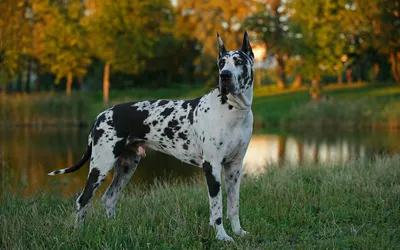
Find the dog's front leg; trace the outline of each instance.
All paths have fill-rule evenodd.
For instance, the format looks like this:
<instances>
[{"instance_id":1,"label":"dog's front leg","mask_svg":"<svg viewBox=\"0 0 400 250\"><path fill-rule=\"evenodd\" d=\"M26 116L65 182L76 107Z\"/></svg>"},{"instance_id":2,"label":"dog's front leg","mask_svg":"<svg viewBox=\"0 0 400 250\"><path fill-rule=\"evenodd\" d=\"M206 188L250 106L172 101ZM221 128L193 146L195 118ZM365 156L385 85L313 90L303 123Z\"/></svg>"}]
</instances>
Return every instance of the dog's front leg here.
<instances>
[{"instance_id":1,"label":"dog's front leg","mask_svg":"<svg viewBox=\"0 0 400 250\"><path fill-rule=\"evenodd\" d=\"M231 223L233 233L237 235L242 236L249 234L241 228L239 216L239 195L240 185L242 174L242 161L233 162L224 164L224 170L225 178L224 178L226 186L227 196L227 216Z\"/></svg>"},{"instance_id":2,"label":"dog's front leg","mask_svg":"<svg viewBox=\"0 0 400 250\"><path fill-rule=\"evenodd\" d=\"M216 236L217 240L230 241L234 240L229 236L228 236L223 226L222 217L223 208L222 205L221 177L222 166L221 163L211 162L205 160L203 163L203 169L205 173L209 193L210 215L210 224L215 226L217 232Z\"/></svg>"}]
</instances>

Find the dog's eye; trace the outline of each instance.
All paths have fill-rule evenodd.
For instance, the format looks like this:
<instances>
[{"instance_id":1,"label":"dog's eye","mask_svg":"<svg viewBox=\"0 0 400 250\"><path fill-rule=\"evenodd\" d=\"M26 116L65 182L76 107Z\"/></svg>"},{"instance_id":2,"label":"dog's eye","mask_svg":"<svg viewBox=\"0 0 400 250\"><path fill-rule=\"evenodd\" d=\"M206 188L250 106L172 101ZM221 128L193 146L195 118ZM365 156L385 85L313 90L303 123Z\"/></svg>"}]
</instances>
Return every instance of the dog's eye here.
<instances>
[{"instance_id":1,"label":"dog's eye","mask_svg":"<svg viewBox=\"0 0 400 250\"><path fill-rule=\"evenodd\" d=\"M219 67L222 68L224 67L225 63L225 61L220 61L219 63Z\"/></svg>"},{"instance_id":2,"label":"dog's eye","mask_svg":"<svg viewBox=\"0 0 400 250\"><path fill-rule=\"evenodd\" d=\"M236 65L242 65L243 64L242 61L238 60L236 63Z\"/></svg>"}]
</instances>

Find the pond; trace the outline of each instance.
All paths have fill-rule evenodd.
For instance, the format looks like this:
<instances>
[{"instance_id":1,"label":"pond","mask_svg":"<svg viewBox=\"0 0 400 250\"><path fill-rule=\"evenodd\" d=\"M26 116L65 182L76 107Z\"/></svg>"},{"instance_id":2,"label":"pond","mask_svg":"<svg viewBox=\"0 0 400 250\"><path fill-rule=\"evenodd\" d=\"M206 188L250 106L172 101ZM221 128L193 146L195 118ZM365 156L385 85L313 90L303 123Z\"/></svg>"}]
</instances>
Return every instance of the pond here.
<instances>
[{"instance_id":1,"label":"pond","mask_svg":"<svg viewBox=\"0 0 400 250\"><path fill-rule=\"evenodd\" d=\"M54 170L69 167L78 161L86 148L87 136L87 129L56 129L52 128L38 129L27 128L13 129L0 128L0 135L0 186L4 188L10 184L14 191L25 195L29 195L43 190L65 196L77 194L84 186L88 171L87 164L76 172L64 175L54 176L48 176L47 173ZM368 159L383 154L400 154L400 132L394 131L368 132L361 133L306 134L294 133L279 134L265 133L260 133L253 135L244 161L245 167L243 172L247 175L257 176L265 172L270 165L282 166L283 164L298 167L306 165L321 163L340 163L359 158ZM142 160L129 185L151 185L155 178L165 181L173 181L177 179L185 179L202 174L201 169L183 163L170 156L148 150L147 157ZM112 178L111 173L102 187L103 191Z\"/></svg>"}]
</instances>

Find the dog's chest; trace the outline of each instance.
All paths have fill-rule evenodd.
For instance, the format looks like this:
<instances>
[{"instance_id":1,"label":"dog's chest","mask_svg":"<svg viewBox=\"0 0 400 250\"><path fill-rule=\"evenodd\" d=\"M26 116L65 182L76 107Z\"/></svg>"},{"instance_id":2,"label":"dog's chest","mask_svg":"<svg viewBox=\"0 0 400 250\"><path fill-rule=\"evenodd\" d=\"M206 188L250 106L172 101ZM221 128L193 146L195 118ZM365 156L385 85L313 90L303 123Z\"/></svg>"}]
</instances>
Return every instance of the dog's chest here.
<instances>
[{"instance_id":1,"label":"dog's chest","mask_svg":"<svg viewBox=\"0 0 400 250\"><path fill-rule=\"evenodd\" d=\"M241 113L229 112L229 110L223 110L223 112L217 112L208 116L208 121L205 123L199 123L198 131L202 131L199 139L201 142L203 154L206 154L208 157L217 158L228 160L234 156L238 152L242 150L249 142L252 131L252 114L250 110L248 113ZM203 120L202 115L206 114L199 114L199 120Z\"/></svg>"}]
</instances>

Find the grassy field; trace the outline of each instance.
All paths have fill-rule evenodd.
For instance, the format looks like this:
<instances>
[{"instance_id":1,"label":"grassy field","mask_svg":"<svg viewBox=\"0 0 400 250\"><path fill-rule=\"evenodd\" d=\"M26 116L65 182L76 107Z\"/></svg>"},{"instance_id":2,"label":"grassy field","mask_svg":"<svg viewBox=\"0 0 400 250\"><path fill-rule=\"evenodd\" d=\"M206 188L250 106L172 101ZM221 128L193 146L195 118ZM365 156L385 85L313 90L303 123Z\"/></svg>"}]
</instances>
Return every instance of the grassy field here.
<instances>
[{"instance_id":1,"label":"grassy field","mask_svg":"<svg viewBox=\"0 0 400 250\"><path fill-rule=\"evenodd\" d=\"M214 230L208 226L208 203L207 192L203 178L174 184L159 184L148 190L125 190L117 209L117 220L108 220L97 196L89 214L85 228L81 233L73 230L74 213L74 198L60 198L52 194L41 194L25 199L4 189L0 201L0 249L223 249L280 249L284 248L375 249L392 249L400 246L400 179L399 156L379 158L373 161L356 161L335 165L290 167L292 166L272 167L261 177L246 177L243 182L241 192L241 219L244 229L250 232L250 236L243 238L234 237L235 243L216 242ZM224 218L224 223L228 233L232 235L229 223Z\"/></svg>"},{"instance_id":2,"label":"grassy field","mask_svg":"<svg viewBox=\"0 0 400 250\"><path fill-rule=\"evenodd\" d=\"M400 127L400 85L387 83L372 84L359 83L350 85L328 85L323 87L323 94L328 95L333 101L320 103L316 105L311 102L307 87L302 87L298 89L286 89L282 90L267 86L255 88L254 93L253 111L256 127L287 127L332 126L336 127L340 126L349 127L359 126L372 127ZM73 98L69 99L62 95L53 93L3 97L0 101L0 124L9 121L43 123L54 120L71 121L76 124L82 119L89 125L99 112L112 105L117 103L135 100L158 99L190 99L206 93L213 88L200 85L176 85L169 88L151 89L138 88L124 91L111 91L110 104L105 106L102 102L102 95L101 91L83 92L75 92Z\"/></svg>"}]
</instances>

